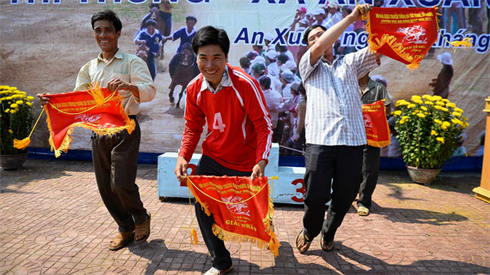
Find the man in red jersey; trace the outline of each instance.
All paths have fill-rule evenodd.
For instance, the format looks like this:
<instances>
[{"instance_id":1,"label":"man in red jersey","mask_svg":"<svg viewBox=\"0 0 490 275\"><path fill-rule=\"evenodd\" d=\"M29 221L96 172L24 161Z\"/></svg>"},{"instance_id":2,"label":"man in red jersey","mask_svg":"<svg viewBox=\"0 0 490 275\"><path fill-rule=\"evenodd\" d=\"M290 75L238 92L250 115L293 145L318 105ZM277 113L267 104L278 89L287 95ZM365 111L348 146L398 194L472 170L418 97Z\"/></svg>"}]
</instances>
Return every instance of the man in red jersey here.
<instances>
[{"instance_id":1,"label":"man in red jersey","mask_svg":"<svg viewBox=\"0 0 490 275\"><path fill-rule=\"evenodd\" d=\"M189 83L186 89L187 93L185 116L185 129L175 171L177 178L181 181L186 181L188 163L199 141L204 126L207 122L207 132L205 140L202 145L202 156L196 171L196 175L233 176L241 176L262 177L267 164L272 141L272 121L267 109L265 100L257 81L238 67L232 67L227 63L230 41L225 31L211 26L207 26L198 30L192 42L193 49L197 56L197 64L201 73ZM224 242L212 233L213 215L208 217L197 202L195 208L198 221L204 240L212 258L213 266L206 274L224 274L230 271L233 266L229 251L225 247Z\"/></svg>"}]
</instances>

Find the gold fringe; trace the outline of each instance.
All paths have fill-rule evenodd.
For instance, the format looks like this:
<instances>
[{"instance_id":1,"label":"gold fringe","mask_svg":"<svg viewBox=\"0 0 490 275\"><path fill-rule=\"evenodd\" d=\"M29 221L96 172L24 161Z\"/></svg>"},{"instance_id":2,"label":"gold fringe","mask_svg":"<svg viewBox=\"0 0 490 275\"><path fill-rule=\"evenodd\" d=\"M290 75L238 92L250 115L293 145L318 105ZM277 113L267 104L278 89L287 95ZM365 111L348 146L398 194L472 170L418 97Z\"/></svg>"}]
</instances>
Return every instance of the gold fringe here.
<instances>
[{"instance_id":1,"label":"gold fringe","mask_svg":"<svg viewBox=\"0 0 490 275\"><path fill-rule=\"evenodd\" d=\"M211 214L211 213L207 204L208 203L203 202L200 198L200 197L196 195L196 191L195 191L192 183L189 177L187 177L187 185L189 189L190 189L193 195L196 200L196 202L200 203L201 207L201 209L203 209L206 214L206 215L210 216Z\"/></svg>"},{"instance_id":2,"label":"gold fringe","mask_svg":"<svg viewBox=\"0 0 490 275\"><path fill-rule=\"evenodd\" d=\"M367 140L367 143L369 146L376 147L380 148L385 147L391 144L390 141L377 141Z\"/></svg>"},{"instance_id":3,"label":"gold fringe","mask_svg":"<svg viewBox=\"0 0 490 275\"><path fill-rule=\"evenodd\" d=\"M213 234L223 241L229 241L237 243L246 242L248 242L260 249L265 249L269 246L271 241L273 241L272 239L268 242L255 237L243 235L236 233L230 232L223 229L216 224L213 224L212 229ZM273 256L278 256L278 250L274 243L273 247L274 247L275 251L271 250L271 252L275 255Z\"/></svg>"},{"instance_id":4,"label":"gold fringe","mask_svg":"<svg viewBox=\"0 0 490 275\"><path fill-rule=\"evenodd\" d=\"M418 62L413 62L407 65L407 69L408 68L412 71L413 71L418 68L419 68L419 62L421 61L416 61Z\"/></svg>"},{"instance_id":5,"label":"gold fringe","mask_svg":"<svg viewBox=\"0 0 490 275\"><path fill-rule=\"evenodd\" d=\"M30 137L28 137L21 140L15 139L14 138L13 145L16 149L24 150L22 149L24 149L29 145L30 141Z\"/></svg>"}]
</instances>

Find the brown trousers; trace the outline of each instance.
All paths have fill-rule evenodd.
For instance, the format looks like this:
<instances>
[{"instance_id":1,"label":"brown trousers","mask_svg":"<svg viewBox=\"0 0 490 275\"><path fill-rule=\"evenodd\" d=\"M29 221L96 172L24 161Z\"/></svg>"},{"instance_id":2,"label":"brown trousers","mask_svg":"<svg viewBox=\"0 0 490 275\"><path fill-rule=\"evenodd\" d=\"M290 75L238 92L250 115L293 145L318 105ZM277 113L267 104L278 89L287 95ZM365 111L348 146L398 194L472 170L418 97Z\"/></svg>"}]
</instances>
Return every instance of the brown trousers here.
<instances>
[{"instance_id":1,"label":"brown trousers","mask_svg":"<svg viewBox=\"0 0 490 275\"><path fill-rule=\"evenodd\" d=\"M135 182L137 171L138 157L141 134L139 125L134 116L130 116L137 122L134 131L130 134L125 130L113 136L92 134L92 152L93 162L98 188L103 201L106 207L118 225L120 232L134 231L135 224L142 224L147 218L147 213L140 198L138 187Z\"/></svg>"}]
</instances>

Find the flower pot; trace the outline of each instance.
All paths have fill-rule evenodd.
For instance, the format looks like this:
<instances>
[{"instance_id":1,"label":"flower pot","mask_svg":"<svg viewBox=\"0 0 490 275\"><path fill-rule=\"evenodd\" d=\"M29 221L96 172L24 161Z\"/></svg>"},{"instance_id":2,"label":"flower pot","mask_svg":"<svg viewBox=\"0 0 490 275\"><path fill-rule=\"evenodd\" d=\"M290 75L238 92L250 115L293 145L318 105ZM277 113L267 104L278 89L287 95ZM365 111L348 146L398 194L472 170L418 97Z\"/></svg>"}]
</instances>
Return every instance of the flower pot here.
<instances>
[{"instance_id":1,"label":"flower pot","mask_svg":"<svg viewBox=\"0 0 490 275\"><path fill-rule=\"evenodd\" d=\"M3 171L4 170L13 170L20 169L26 160L27 160L28 152L24 153L16 154L4 155L0 155L0 163Z\"/></svg>"},{"instance_id":2,"label":"flower pot","mask_svg":"<svg viewBox=\"0 0 490 275\"><path fill-rule=\"evenodd\" d=\"M419 168L411 166L407 166L407 170L409 175L413 182L422 184L427 185L431 184L439 174L441 170L442 169L429 169Z\"/></svg>"}]
</instances>

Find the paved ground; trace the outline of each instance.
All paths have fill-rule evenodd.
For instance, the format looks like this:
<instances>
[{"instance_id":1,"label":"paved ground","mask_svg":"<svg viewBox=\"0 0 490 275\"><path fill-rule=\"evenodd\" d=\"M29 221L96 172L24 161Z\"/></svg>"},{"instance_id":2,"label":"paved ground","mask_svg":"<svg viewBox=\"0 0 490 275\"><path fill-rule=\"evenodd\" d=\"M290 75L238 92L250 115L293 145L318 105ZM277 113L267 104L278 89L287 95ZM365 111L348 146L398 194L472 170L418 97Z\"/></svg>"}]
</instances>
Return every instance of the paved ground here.
<instances>
[{"instance_id":1,"label":"paved ground","mask_svg":"<svg viewBox=\"0 0 490 275\"><path fill-rule=\"evenodd\" d=\"M200 274L210 268L211 261L199 232L199 245L191 245L189 235L192 219L188 200L178 199L161 202L157 195L157 165L140 165L137 182L145 205L153 215L152 234L147 243L128 247L116 252L108 251L107 245L118 229L100 200L91 163L75 161L28 160L20 171L1 171L0 216L0 274ZM375 204L369 217L359 217L353 205L336 237L337 244L334 252L321 252L317 238L305 255L298 254L294 246L294 240L302 225L302 206L276 205L274 218L276 234L281 243L280 256L275 258L267 251L261 251L247 244L228 244L235 266L233 274L484 274L490 274L490 205L475 198L470 191L480 183L479 174L443 173L438 181L431 186L412 184L405 171L382 171L374 196Z\"/></svg>"}]
</instances>

